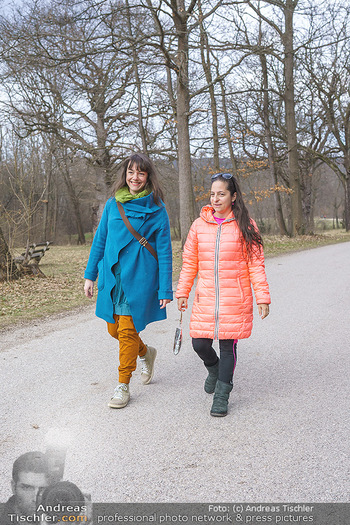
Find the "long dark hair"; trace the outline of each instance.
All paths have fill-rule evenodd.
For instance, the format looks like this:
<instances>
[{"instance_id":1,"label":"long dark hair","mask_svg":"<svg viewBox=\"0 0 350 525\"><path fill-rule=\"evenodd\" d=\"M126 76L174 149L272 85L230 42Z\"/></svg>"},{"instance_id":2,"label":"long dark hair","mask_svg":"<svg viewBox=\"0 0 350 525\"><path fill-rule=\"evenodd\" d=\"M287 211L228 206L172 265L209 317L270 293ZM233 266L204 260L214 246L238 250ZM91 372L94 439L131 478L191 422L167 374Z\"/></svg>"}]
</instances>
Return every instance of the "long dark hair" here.
<instances>
[{"instance_id":1,"label":"long dark hair","mask_svg":"<svg viewBox=\"0 0 350 525\"><path fill-rule=\"evenodd\" d=\"M232 209L236 220L243 237L249 258L256 249L259 253L263 246L263 242L259 232L252 223L247 209L244 203L242 193L238 183L235 177L225 178L221 175L219 175L212 179L212 184L216 181L223 181L226 185L232 197L236 192L236 198L232 205Z\"/></svg>"},{"instance_id":2,"label":"long dark hair","mask_svg":"<svg viewBox=\"0 0 350 525\"><path fill-rule=\"evenodd\" d=\"M146 185L153 193L154 202L159 206L164 198L163 193L158 180L156 169L152 161L144 153L133 153L123 161L121 168L122 172L120 178L115 181L111 188L111 194L113 197L118 190L127 185L126 181L127 167L135 165L139 170L147 173L148 175Z\"/></svg>"}]
</instances>

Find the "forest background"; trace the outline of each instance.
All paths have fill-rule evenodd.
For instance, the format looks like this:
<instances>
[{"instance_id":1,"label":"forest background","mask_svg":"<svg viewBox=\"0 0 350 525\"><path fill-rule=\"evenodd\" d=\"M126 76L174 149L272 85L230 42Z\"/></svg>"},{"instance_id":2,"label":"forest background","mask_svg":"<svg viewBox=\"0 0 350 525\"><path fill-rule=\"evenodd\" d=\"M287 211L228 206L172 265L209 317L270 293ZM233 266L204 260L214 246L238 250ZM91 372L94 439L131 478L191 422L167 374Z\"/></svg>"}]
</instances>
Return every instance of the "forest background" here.
<instances>
[{"instance_id":1,"label":"forest background","mask_svg":"<svg viewBox=\"0 0 350 525\"><path fill-rule=\"evenodd\" d=\"M249 210L263 233L296 238L330 228L350 230L350 17L350 5L339 1L283 0L81 0L30 1L6 7L0 19L0 87L1 91L0 194L0 277L4 280L18 275L23 269L13 263L13 252L34 242L49 240L57 245L72 242L84 245L95 231L112 182L117 175L122 160L132 151L144 151L156 162L163 187L174 239L183 244L191 223L208 200L211 174L220 170L232 172L239 179Z\"/></svg>"}]
</instances>

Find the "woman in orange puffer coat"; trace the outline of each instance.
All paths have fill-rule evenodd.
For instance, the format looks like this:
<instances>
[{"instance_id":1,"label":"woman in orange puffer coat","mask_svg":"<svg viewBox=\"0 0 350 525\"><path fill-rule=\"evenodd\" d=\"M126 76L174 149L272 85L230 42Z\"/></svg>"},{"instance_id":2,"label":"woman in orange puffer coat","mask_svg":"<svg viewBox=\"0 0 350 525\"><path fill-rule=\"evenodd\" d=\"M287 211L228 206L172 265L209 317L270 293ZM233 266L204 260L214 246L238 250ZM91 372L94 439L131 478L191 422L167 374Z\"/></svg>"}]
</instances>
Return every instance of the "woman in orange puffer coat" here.
<instances>
[{"instance_id":1,"label":"woman in orange puffer coat","mask_svg":"<svg viewBox=\"0 0 350 525\"><path fill-rule=\"evenodd\" d=\"M176 293L179 311L187 308L189 293L198 272L198 278L190 324L190 332L194 349L203 361L209 373L203 389L208 393L215 393L210 414L214 416L226 416L228 401L232 386L232 379L236 363L237 340L249 337L252 331L253 307L252 285L261 318L265 318L269 313L270 296L265 271L262 239L255 223L249 216L237 180L229 173L219 173L212 176L211 194L210 198L211 206L204 206L198 219L192 224L184 247L182 268ZM219 339L220 360L212 346L213 339Z\"/></svg>"}]
</instances>

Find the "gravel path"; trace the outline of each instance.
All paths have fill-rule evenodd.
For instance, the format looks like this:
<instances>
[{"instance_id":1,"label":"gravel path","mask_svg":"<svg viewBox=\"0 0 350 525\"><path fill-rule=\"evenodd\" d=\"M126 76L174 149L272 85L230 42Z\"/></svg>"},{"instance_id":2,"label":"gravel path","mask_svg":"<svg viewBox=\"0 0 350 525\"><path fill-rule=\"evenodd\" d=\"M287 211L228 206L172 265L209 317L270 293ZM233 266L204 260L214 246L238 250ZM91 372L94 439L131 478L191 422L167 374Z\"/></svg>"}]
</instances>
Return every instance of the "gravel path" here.
<instances>
[{"instance_id":1,"label":"gravel path","mask_svg":"<svg viewBox=\"0 0 350 525\"><path fill-rule=\"evenodd\" d=\"M44 450L45 435L51 427L65 430L70 436L64 477L92 494L93 501L118 502L280 502L284 501L307 502L349 501L349 379L350 373L349 340L350 284L349 276L350 242L271 259L266 264L273 302L270 316L262 322L256 314L253 336L238 343L238 361L228 417L215 419L209 415L211 397L202 390L206 371L192 349L187 327L180 355L172 354L172 343L178 316L174 301L168 309L168 320L148 326L142 338L159 349L153 384L142 386L137 369L132 380L130 405L121 410L108 409L107 404L116 383L116 343L107 333L104 322L96 318L92 309L10 331L1 334L0 408L2 417L0 501L5 501L10 494L10 476L13 460L22 453L34 449Z\"/></svg>"}]
</instances>

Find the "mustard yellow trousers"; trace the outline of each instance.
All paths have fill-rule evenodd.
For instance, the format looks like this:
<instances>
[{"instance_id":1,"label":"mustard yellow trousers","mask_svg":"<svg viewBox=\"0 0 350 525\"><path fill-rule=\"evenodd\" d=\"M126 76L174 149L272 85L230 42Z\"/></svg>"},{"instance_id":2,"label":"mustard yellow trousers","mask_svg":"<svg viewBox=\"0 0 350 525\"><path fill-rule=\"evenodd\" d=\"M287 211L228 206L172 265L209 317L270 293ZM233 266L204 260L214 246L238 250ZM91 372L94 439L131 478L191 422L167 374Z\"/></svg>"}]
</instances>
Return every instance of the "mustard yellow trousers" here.
<instances>
[{"instance_id":1,"label":"mustard yellow trousers","mask_svg":"<svg viewBox=\"0 0 350 525\"><path fill-rule=\"evenodd\" d=\"M132 374L135 370L137 365L137 356L143 357L147 352L147 348L136 331L133 321L132 316L114 314L115 323L107 323L107 328L110 335L119 341L119 382L129 384Z\"/></svg>"}]
</instances>

